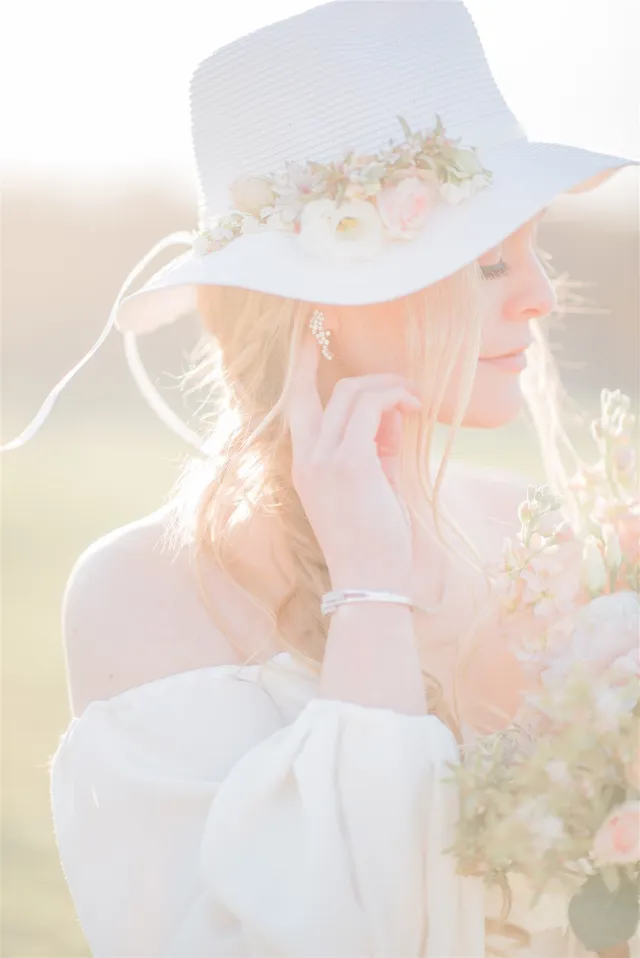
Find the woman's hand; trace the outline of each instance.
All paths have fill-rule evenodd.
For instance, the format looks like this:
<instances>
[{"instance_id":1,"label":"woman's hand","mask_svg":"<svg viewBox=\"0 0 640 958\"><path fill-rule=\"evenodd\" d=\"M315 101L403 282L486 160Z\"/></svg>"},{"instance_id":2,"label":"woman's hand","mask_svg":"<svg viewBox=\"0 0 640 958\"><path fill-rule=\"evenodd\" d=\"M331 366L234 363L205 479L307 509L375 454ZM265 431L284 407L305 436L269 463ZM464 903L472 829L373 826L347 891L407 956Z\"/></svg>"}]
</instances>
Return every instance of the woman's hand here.
<instances>
[{"instance_id":1,"label":"woman's hand","mask_svg":"<svg viewBox=\"0 0 640 958\"><path fill-rule=\"evenodd\" d=\"M409 588L412 565L412 538L408 515L394 485L394 474L402 426L402 414L419 411L421 404L408 380L396 374L375 374L339 380L324 410L317 387L319 347L310 331L305 337L291 387L288 410L292 447L292 474L293 482L326 560L333 588L382 588L394 591Z\"/></svg>"}]
</instances>

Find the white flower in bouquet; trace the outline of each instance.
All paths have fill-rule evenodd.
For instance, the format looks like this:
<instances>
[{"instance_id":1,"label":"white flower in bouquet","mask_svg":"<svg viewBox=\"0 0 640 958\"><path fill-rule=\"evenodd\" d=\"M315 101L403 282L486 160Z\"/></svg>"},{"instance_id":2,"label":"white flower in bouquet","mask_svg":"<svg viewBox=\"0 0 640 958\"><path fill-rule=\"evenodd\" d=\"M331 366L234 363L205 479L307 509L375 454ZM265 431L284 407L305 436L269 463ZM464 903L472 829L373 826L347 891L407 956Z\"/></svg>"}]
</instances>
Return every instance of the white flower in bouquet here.
<instances>
[{"instance_id":1,"label":"white flower in bouquet","mask_svg":"<svg viewBox=\"0 0 640 958\"><path fill-rule=\"evenodd\" d=\"M360 200L351 200L340 204L330 199L308 202L302 214L301 222L300 243L303 249L310 255L324 259L339 265L345 265L370 260L379 252L384 243L383 226L379 214L371 202Z\"/></svg>"}]
</instances>

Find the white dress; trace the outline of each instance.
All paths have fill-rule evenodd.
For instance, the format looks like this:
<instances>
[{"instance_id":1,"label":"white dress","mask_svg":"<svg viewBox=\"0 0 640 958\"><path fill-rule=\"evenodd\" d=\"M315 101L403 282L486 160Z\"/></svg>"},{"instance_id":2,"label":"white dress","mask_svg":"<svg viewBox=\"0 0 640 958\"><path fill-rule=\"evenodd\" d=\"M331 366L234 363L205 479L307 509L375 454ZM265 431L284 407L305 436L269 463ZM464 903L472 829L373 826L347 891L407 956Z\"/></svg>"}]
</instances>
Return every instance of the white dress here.
<instances>
[{"instance_id":1,"label":"white dress","mask_svg":"<svg viewBox=\"0 0 640 958\"><path fill-rule=\"evenodd\" d=\"M51 800L57 843L68 886L89 947L96 958L198 958L373 958L481 958L487 954L484 921L499 914L501 895L488 892L480 879L456 875L454 858L443 851L452 841L458 806L455 786L440 781L460 759L453 733L435 716L409 716L391 710L317 698L318 677L283 651L263 665L209 667L172 675L93 703L66 730L51 761ZM566 899L547 894L532 913L527 889L517 890L510 920L532 932L531 944L517 952L519 958L564 958L587 954L566 927ZM640 956L638 937L632 943L632 956Z\"/></svg>"}]
</instances>

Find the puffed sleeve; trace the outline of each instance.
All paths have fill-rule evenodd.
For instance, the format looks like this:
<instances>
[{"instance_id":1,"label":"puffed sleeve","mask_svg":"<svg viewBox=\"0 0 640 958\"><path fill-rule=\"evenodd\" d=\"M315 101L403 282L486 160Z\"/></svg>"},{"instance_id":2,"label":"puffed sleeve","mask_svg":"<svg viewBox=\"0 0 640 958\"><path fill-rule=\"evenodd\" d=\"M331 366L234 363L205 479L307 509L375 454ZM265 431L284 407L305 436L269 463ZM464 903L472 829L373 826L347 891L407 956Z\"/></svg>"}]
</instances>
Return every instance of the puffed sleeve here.
<instances>
[{"instance_id":1,"label":"puffed sleeve","mask_svg":"<svg viewBox=\"0 0 640 958\"><path fill-rule=\"evenodd\" d=\"M51 792L56 835L64 872L88 943L98 958L233 956L248 958L358 958L365 955L394 958L472 958L484 956L484 891L479 879L457 876L454 859L443 851L451 843L458 808L455 787L441 780L460 757L452 732L436 716L412 716L342 701L311 698L289 722L259 686L198 675L196 687L172 684L169 695L143 702L126 693L117 700L92 704L64 735L51 766Z\"/></svg>"}]
</instances>

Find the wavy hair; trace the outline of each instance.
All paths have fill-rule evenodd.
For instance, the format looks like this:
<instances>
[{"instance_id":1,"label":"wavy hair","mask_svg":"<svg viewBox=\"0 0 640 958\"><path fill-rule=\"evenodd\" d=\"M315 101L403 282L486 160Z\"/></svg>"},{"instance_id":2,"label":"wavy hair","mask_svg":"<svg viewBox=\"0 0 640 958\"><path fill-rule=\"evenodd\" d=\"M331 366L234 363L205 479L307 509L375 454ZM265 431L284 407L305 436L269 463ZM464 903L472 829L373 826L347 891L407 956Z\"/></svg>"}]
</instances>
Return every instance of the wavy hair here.
<instances>
[{"instance_id":1,"label":"wavy hair","mask_svg":"<svg viewBox=\"0 0 640 958\"><path fill-rule=\"evenodd\" d=\"M292 450L285 410L292 373L311 310L318 304L232 287L198 286L197 309L205 330L194 354L195 365L182 377L188 392L204 390L212 411L200 417L208 427L204 456L189 458L169 496L170 509L165 544L191 549L198 591L215 624L244 657L234 626L210 600L198 564L205 554L234 580L243 592L270 620L276 644L319 675L329 624L320 611L320 596L331 588L324 556L291 480ZM470 397L479 352L482 322L479 291L482 279L476 260L458 272L402 300L403 324L409 377L424 389L424 404L418 414L403 418L399 489L414 523L431 536L433 527L442 546L485 573L484 561L441 500L442 479ZM572 501L568 483L567 454L574 464L579 459L562 425L561 406L566 399L548 341L540 325L533 324L535 340L522 388L539 440L549 485L567 497L566 512L571 519ZM235 533L258 512L275 515L293 574L286 594L275 610L268 608L230 568ZM438 716L462 743L458 685L474 651L474 637L491 614L490 587L486 573L487 601L466 636L461 637L457 653L452 705L446 702L440 681L425 670L424 676L429 712ZM432 479L429 467L440 409L459 362L455 408L437 475ZM568 282L566 276L553 276L549 255L537 248L559 300L555 320L585 300L571 292L571 287L585 284ZM503 886L505 905L499 923L488 922L488 929L521 941L527 939L527 932L505 922L510 910L510 889ZM245 664L260 653L244 658Z\"/></svg>"}]
</instances>

